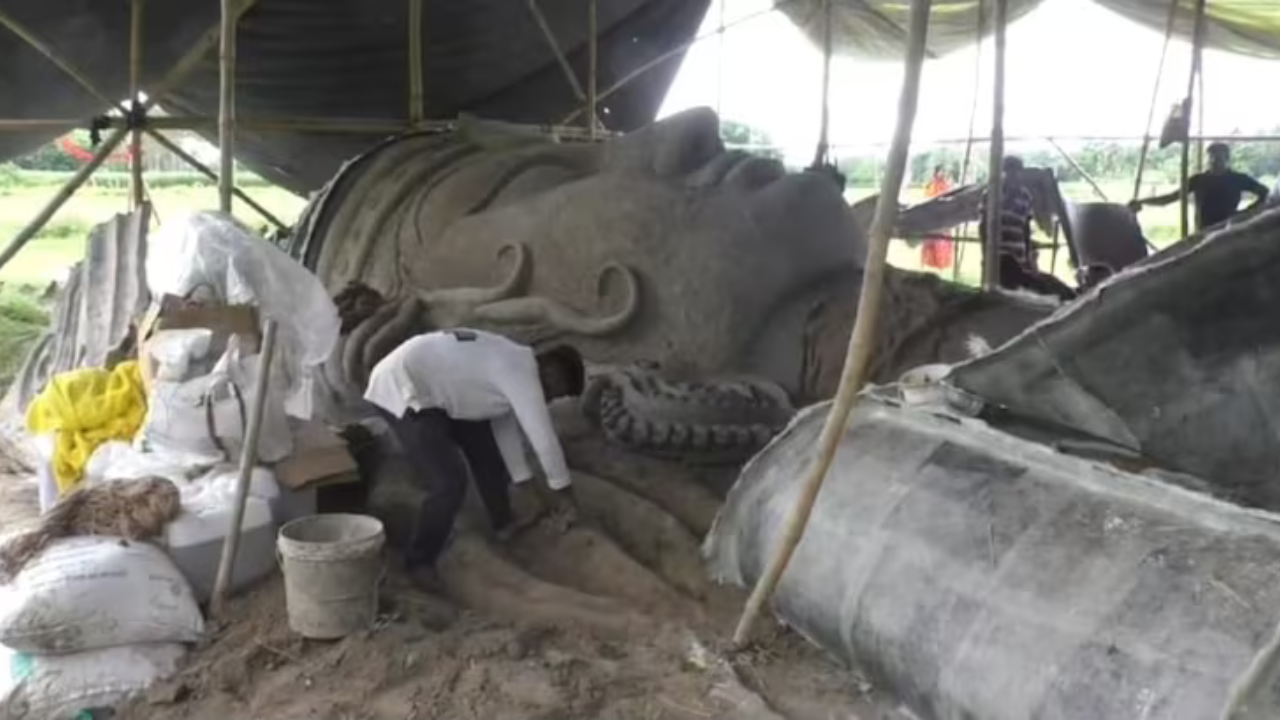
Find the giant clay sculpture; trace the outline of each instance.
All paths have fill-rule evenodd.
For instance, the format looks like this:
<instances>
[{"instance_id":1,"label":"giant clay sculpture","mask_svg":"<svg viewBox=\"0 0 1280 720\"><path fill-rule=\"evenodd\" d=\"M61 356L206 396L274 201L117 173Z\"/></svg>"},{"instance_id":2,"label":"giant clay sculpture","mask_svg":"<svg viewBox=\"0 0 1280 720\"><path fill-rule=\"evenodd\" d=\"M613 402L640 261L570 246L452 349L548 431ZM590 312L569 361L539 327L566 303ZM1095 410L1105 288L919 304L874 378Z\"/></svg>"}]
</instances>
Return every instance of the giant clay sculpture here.
<instances>
[{"instance_id":1,"label":"giant clay sculpture","mask_svg":"<svg viewBox=\"0 0 1280 720\"><path fill-rule=\"evenodd\" d=\"M825 176L788 172L776 161L723 149L715 113L701 108L680 114L599 145L553 143L486 129L410 136L388 143L350 163L309 206L294 240L296 251L335 293L354 280L364 282L390 298L421 300L418 316L423 327L460 324L488 327L531 343L556 337L572 341L592 362L615 365L650 364L671 382L749 373L777 384L799 403L833 393L861 282L864 238L838 190ZM926 276L894 271L890 278L889 321L883 322L878 379L892 379L908 363L964 359L967 336L976 331L994 346L1049 312L1047 308L1002 296L982 295ZM348 348L348 356L375 357L380 349ZM368 343L376 329L346 340ZM380 322L390 322L397 314L389 309Z\"/></svg>"}]
</instances>

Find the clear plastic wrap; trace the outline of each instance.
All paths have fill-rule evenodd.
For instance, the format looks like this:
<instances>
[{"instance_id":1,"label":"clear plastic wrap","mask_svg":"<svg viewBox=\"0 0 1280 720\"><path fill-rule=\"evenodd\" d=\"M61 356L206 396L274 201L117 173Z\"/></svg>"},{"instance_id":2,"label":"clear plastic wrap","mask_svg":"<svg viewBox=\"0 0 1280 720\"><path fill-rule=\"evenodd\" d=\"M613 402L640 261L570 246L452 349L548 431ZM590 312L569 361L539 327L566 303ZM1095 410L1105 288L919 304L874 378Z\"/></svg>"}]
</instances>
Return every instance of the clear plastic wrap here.
<instances>
[{"instance_id":1,"label":"clear plastic wrap","mask_svg":"<svg viewBox=\"0 0 1280 720\"><path fill-rule=\"evenodd\" d=\"M262 318L275 320L280 326L271 383L283 391L288 414L305 419L310 418L312 372L328 355L339 334L340 323L336 308L323 285L310 271L226 213L202 211L168 219L150 243L146 268L149 288L156 297L166 294L225 303L257 305Z\"/></svg>"}]
</instances>

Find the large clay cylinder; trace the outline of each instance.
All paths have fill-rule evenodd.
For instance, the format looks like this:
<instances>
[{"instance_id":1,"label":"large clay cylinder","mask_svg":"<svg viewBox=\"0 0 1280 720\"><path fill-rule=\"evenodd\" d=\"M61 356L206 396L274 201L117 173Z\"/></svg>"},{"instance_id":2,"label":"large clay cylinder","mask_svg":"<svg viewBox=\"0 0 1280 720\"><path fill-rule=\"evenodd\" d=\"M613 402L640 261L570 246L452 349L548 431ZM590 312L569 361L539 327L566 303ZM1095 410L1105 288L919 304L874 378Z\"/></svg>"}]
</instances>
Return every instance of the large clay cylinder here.
<instances>
[{"instance_id":1,"label":"large clay cylinder","mask_svg":"<svg viewBox=\"0 0 1280 720\"><path fill-rule=\"evenodd\" d=\"M1138 475L1126 474L994 431L983 423L864 398L854 414L809 525L773 602L780 616L826 650L857 664L929 720L1218 720L1231 686L1271 637L1280 615L1280 530L1276 515L1245 509ZM708 559L717 578L746 586L756 580L778 544L827 412L826 404L810 408L745 468L707 542ZM1255 702L1253 717L1280 717L1273 692Z\"/></svg>"},{"instance_id":2,"label":"large clay cylinder","mask_svg":"<svg viewBox=\"0 0 1280 720\"><path fill-rule=\"evenodd\" d=\"M1147 256L1147 246L1142 230L1133 213L1125 205L1103 202L1071 203L1068 208L1074 240L1082 266L1104 264L1117 272Z\"/></svg>"}]
</instances>

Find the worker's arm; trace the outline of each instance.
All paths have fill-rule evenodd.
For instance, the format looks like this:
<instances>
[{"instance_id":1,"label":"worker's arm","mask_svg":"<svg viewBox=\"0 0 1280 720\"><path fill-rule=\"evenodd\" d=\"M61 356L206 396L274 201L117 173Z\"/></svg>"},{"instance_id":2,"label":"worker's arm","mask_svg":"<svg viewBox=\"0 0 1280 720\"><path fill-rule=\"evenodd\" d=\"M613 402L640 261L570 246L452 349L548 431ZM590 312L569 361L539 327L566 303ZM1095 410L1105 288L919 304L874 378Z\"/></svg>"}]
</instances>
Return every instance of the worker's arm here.
<instances>
[{"instance_id":1,"label":"worker's arm","mask_svg":"<svg viewBox=\"0 0 1280 720\"><path fill-rule=\"evenodd\" d=\"M548 408L538 376L536 365L530 356L528 363L521 366L519 370L504 374L500 387L506 396L521 430L528 439L546 475L548 486L553 490L563 490L571 485L571 478Z\"/></svg>"},{"instance_id":2,"label":"worker's arm","mask_svg":"<svg viewBox=\"0 0 1280 720\"><path fill-rule=\"evenodd\" d=\"M1268 189L1261 183L1249 176L1244 176L1247 181L1244 190L1255 197L1255 201L1245 209L1246 211L1255 209L1263 205L1267 200L1270 194Z\"/></svg>"},{"instance_id":3,"label":"worker's arm","mask_svg":"<svg viewBox=\"0 0 1280 720\"><path fill-rule=\"evenodd\" d=\"M491 421L492 430L497 445L513 482L519 484L532 479L533 473L526 458L521 430L518 422L514 414L509 413Z\"/></svg>"},{"instance_id":4,"label":"worker's arm","mask_svg":"<svg viewBox=\"0 0 1280 720\"><path fill-rule=\"evenodd\" d=\"M1142 207L1147 205L1162 206L1168 205L1178 201L1183 197L1184 193L1180 190L1171 192L1167 194L1155 196L1144 199L1135 199L1130 204L1130 208L1136 211Z\"/></svg>"}]
</instances>

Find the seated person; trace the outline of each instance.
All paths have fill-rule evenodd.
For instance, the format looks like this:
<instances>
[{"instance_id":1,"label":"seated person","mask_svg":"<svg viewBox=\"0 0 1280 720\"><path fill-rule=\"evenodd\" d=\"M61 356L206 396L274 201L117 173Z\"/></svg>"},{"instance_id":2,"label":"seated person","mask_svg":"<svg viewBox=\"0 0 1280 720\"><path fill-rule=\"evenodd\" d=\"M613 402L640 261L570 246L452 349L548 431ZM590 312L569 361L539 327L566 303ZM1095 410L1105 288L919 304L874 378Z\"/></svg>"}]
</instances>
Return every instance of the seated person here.
<instances>
[{"instance_id":1,"label":"seated person","mask_svg":"<svg viewBox=\"0 0 1280 720\"><path fill-rule=\"evenodd\" d=\"M1073 299L1077 294L1057 277L1038 271L1031 239L1031 226L1034 199L1022 176L1024 165L1020 158L1008 155L1003 161L1003 196L1000 208L999 268L998 285L1008 289L1022 289L1045 295L1055 296L1065 301ZM988 197L984 195L981 205L980 237L984 248L988 247L987 242L988 233L987 210Z\"/></svg>"}]
</instances>

